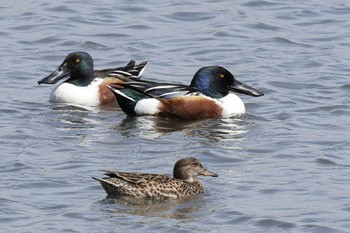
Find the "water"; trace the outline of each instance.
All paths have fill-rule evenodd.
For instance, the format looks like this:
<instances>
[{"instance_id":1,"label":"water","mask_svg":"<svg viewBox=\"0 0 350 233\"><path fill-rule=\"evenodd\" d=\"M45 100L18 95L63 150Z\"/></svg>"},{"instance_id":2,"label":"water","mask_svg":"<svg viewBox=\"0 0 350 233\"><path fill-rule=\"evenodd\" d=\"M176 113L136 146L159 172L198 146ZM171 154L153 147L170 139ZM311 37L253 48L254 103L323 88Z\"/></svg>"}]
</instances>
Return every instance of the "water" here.
<instances>
[{"instance_id":1,"label":"water","mask_svg":"<svg viewBox=\"0 0 350 233\"><path fill-rule=\"evenodd\" d=\"M0 32L1 81L0 92L0 148L1 152L0 174L0 232L334 232L349 232L350 192L349 182L350 90L349 73L350 3L346 1L246 1L118 1L73 1L49 2L34 0L22 2L5 2L1 3ZM143 79L188 83L198 68L205 65L222 65L232 71L237 79L263 91L266 96L257 98L242 96L248 112L245 116L228 119L214 119L192 122L179 122L151 117L127 118L120 110L113 108L82 109L47 102L54 85L39 85L35 82L52 72L70 51L86 51L92 55L97 69L120 66L132 59L139 61L146 58L150 61ZM206 167L219 174L219 178L201 178L208 192L194 200L158 202L129 202L107 199L102 188L90 176L102 176L100 169L113 169L171 174L174 161L185 156L198 157Z\"/></svg>"}]
</instances>

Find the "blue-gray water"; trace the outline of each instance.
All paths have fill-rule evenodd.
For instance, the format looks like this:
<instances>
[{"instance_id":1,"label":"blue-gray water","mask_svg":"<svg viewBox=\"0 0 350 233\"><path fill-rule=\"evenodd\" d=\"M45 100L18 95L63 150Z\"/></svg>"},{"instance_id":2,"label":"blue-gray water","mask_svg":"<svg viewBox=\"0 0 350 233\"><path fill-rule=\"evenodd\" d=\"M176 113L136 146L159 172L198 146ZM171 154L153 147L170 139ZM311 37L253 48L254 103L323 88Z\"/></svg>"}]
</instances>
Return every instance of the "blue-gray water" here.
<instances>
[{"instance_id":1,"label":"blue-gray water","mask_svg":"<svg viewBox=\"0 0 350 233\"><path fill-rule=\"evenodd\" d=\"M0 29L1 84L0 89L0 149L1 153L0 174L0 232L299 232L350 232L350 199L350 117L350 67L350 1L279 1L275 0L255 1L193 1L108 1L57 1L28 0L1 2ZM123 65L131 59L140 60L146 58L150 61L143 78L151 80L188 83L197 69L205 65L222 65L232 71L237 79L263 91L266 96L257 98L243 96L248 114L238 118L208 120L184 123L150 117L128 118L116 108L97 108L88 111L67 106L48 103L48 97L55 85L37 85L37 81L52 72L70 51L86 51L92 55L97 69ZM174 162L185 155L199 158L205 166L219 174L219 178L201 178L208 192L196 199L182 202L170 201L163 203L133 203L107 199L102 188L90 176L102 176L100 169L113 169L171 174Z\"/></svg>"}]
</instances>

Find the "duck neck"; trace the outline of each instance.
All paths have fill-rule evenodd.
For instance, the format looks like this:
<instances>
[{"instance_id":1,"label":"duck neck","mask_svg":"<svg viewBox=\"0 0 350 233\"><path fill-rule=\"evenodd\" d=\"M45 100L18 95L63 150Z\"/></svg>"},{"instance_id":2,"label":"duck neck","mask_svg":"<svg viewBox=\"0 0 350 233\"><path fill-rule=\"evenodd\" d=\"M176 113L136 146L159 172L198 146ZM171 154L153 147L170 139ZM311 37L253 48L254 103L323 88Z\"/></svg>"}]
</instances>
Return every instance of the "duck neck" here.
<instances>
[{"instance_id":1,"label":"duck neck","mask_svg":"<svg viewBox=\"0 0 350 233\"><path fill-rule=\"evenodd\" d=\"M173 173L174 178L182 180L189 182L195 182L197 181L196 177L191 176L180 171L176 170L174 170L174 175Z\"/></svg>"}]
</instances>

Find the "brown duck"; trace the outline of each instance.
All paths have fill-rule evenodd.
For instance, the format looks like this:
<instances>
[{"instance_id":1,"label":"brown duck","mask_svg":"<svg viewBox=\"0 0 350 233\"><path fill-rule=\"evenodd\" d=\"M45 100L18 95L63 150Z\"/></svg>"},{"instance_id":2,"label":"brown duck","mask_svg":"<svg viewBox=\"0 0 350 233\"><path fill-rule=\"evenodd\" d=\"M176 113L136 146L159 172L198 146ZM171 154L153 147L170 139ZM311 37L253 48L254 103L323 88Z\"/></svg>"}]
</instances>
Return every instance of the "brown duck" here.
<instances>
[{"instance_id":1,"label":"brown duck","mask_svg":"<svg viewBox=\"0 0 350 233\"><path fill-rule=\"evenodd\" d=\"M134 173L110 171L105 171L105 175L109 177L101 178L91 177L94 179L98 180L108 195L118 197L125 196L129 196L137 198L153 198L157 199L172 198L182 198L194 196L204 192L204 186L195 178L200 175L207 176L218 177L218 175L205 169L197 158L190 157L179 159L175 164L173 172L173 178L165 175L145 173Z\"/></svg>"}]
</instances>

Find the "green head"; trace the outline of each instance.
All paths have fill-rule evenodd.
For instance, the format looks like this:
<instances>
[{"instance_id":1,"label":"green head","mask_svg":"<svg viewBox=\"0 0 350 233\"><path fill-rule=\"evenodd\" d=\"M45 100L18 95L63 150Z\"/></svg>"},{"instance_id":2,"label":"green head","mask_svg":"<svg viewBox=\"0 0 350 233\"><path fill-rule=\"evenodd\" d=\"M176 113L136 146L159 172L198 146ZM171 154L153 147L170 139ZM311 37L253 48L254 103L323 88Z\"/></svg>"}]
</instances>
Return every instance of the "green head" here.
<instances>
[{"instance_id":1,"label":"green head","mask_svg":"<svg viewBox=\"0 0 350 233\"><path fill-rule=\"evenodd\" d=\"M69 77L65 82L73 83L78 86L86 86L90 84L94 77L93 63L93 59L88 53L84 52L73 52L68 55L60 66L48 76L38 82L39 84L43 83L48 84L53 84L64 78Z\"/></svg>"}]
</instances>

